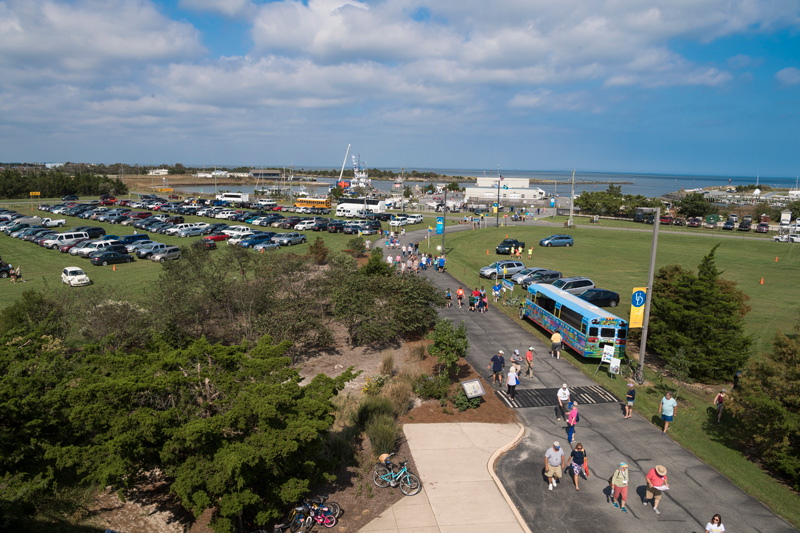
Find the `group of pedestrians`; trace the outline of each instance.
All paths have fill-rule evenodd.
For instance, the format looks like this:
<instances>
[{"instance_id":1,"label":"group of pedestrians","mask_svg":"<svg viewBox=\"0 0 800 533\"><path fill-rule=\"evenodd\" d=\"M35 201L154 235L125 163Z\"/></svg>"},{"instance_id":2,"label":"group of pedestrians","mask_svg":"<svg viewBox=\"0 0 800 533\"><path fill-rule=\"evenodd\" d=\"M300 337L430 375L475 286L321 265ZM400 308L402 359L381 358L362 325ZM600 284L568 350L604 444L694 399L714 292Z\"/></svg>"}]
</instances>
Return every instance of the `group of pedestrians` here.
<instances>
[{"instance_id":1,"label":"group of pedestrians","mask_svg":"<svg viewBox=\"0 0 800 533\"><path fill-rule=\"evenodd\" d=\"M510 357L510 364L506 379L507 395L511 400L515 400L516 396L516 386L520 383L523 361L526 365L525 374L529 379L533 379L533 359L535 350L531 345L523 358L519 350L514 350ZM499 350L491 359L487 368L492 371L492 384L496 386L502 386L503 382L503 373L505 369L505 351Z\"/></svg>"}]
</instances>

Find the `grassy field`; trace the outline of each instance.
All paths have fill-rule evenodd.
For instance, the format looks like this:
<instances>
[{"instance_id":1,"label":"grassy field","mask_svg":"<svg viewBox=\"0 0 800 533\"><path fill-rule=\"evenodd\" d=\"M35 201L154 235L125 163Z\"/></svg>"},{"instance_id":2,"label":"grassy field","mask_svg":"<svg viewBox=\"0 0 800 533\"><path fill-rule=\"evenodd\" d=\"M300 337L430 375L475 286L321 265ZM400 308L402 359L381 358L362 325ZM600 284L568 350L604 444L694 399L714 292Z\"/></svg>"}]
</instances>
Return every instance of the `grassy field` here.
<instances>
[{"instance_id":1,"label":"grassy field","mask_svg":"<svg viewBox=\"0 0 800 533\"><path fill-rule=\"evenodd\" d=\"M629 314L631 288L646 285L652 232L631 231L603 230L594 225L566 230L555 224L551 227L502 227L453 234L446 237L449 271L470 287L491 285L492 281L479 278L476 270L496 260L508 257L494 254L494 248L506 235L534 245L533 260L524 255L524 264L561 270L565 275L580 275L592 278L597 286L617 291L623 299L616 313L624 318ZM800 259L800 247L764 240L751 240L721 236L714 238L682 233L661 233L658 242L657 266L676 264L695 270L702 257L717 243L722 243L716 254L718 267L724 271L723 277L735 281L751 298L752 311L746 316L746 329L754 337L754 350L768 351L776 329L791 330L797 322L800 291L793 281ZM730 479L743 490L766 504L796 527L800 526L800 495L751 462L736 448L732 428L735 421L726 416L718 425L712 400L718 389L688 391L665 379L640 388L635 409L655 424L659 423L659 405L665 389L679 390L680 415L670 427L671 437ZM627 387L623 380L602 372L595 374L598 361L590 361L566 351L562 354L583 372L620 397L624 397ZM540 239L554 233L570 233L575 239L575 246L570 248L545 248L537 246ZM547 341L544 331L527 322L518 321L516 308L499 307L532 333ZM630 223L626 227L639 229L643 225Z\"/></svg>"}]
</instances>

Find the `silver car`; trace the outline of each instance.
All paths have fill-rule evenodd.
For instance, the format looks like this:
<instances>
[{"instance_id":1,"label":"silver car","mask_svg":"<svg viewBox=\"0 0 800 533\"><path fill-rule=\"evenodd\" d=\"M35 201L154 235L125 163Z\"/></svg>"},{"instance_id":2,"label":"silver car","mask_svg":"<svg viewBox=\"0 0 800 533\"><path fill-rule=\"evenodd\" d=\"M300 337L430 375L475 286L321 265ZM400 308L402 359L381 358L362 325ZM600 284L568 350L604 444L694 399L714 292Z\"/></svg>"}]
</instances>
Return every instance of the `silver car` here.
<instances>
[{"instance_id":1,"label":"silver car","mask_svg":"<svg viewBox=\"0 0 800 533\"><path fill-rule=\"evenodd\" d=\"M302 234L298 233L284 233L275 235L272 239L273 242L277 243L282 246L291 246L295 244L301 244L306 242L306 236Z\"/></svg>"},{"instance_id":2,"label":"silver car","mask_svg":"<svg viewBox=\"0 0 800 533\"><path fill-rule=\"evenodd\" d=\"M479 274L482 277L491 279L504 278L508 278L525 269L525 265L522 262L514 260L500 260L480 269Z\"/></svg>"},{"instance_id":3,"label":"silver car","mask_svg":"<svg viewBox=\"0 0 800 533\"><path fill-rule=\"evenodd\" d=\"M175 246L169 246L164 249L157 252L151 255L150 258L152 261L164 263L165 261L170 260L179 259L181 256L181 252L179 247Z\"/></svg>"}]
</instances>

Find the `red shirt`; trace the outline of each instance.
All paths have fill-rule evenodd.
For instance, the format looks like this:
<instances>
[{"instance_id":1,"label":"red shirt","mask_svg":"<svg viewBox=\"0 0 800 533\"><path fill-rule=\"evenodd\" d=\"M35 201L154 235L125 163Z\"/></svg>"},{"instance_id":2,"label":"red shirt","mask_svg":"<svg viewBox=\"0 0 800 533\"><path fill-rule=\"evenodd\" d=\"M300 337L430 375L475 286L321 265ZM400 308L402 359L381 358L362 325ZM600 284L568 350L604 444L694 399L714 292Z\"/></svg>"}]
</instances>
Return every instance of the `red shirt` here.
<instances>
[{"instance_id":1,"label":"red shirt","mask_svg":"<svg viewBox=\"0 0 800 533\"><path fill-rule=\"evenodd\" d=\"M655 469L656 468L652 468L647 475L646 478L650 483L654 487L660 487L667 484L667 476L659 476Z\"/></svg>"},{"instance_id":2,"label":"red shirt","mask_svg":"<svg viewBox=\"0 0 800 533\"><path fill-rule=\"evenodd\" d=\"M476 298L479 298L480 296L480 291L477 289L476 289L472 292L472 296Z\"/></svg>"}]
</instances>

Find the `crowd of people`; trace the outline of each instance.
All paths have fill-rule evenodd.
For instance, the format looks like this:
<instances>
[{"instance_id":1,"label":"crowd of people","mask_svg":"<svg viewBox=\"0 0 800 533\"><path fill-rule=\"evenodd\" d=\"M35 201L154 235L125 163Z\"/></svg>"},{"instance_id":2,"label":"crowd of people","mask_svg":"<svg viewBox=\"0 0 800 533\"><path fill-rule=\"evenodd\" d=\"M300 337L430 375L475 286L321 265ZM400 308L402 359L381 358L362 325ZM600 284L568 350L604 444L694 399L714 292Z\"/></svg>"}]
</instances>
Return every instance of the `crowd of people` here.
<instances>
[{"instance_id":1,"label":"crowd of people","mask_svg":"<svg viewBox=\"0 0 800 533\"><path fill-rule=\"evenodd\" d=\"M399 245L399 239L390 239L386 241L388 250L397 250L396 254L391 251L387 254L386 260L389 266L395 268L399 274L418 274L431 268L440 273L444 273L446 260L444 253L437 255L419 252L419 242Z\"/></svg>"}]
</instances>

